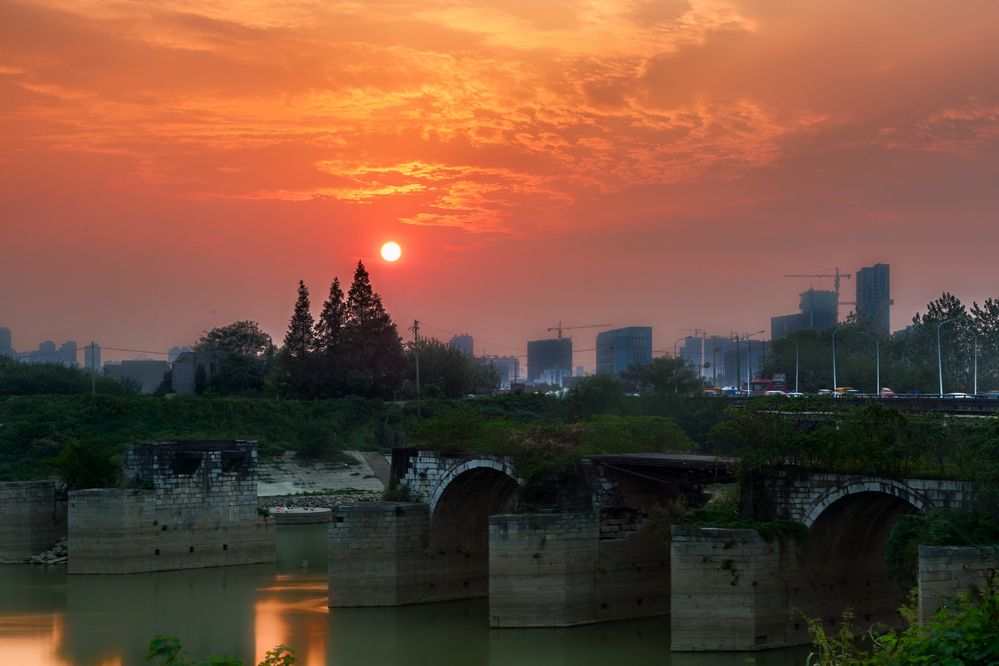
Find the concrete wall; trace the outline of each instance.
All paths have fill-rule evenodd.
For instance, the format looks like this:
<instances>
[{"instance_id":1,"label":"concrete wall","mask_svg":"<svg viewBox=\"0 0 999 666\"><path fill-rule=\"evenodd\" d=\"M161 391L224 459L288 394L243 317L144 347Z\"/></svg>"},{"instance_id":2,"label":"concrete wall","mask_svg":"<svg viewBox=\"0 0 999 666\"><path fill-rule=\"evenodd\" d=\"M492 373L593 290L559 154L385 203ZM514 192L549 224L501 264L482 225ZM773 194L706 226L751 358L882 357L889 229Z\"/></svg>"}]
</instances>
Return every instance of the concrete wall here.
<instances>
[{"instance_id":1,"label":"concrete wall","mask_svg":"<svg viewBox=\"0 0 999 666\"><path fill-rule=\"evenodd\" d=\"M434 550L429 545L430 514L428 505L420 503L370 502L335 509L328 529L329 583L329 607L391 606L469 598L485 595L484 578L477 583L469 574L474 574L463 553Z\"/></svg>"},{"instance_id":2,"label":"concrete wall","mask_svg":"<svg viewBox=\"0 0 999 666\"><path fill-rule=\"evenodd\" d=\"M985 547L935 547L920 545L918 551L918 589L919 593L918 614L918 622L923 623L930 619L947 599L963 594L973 587L981 587L989 573L999 570L999 546Z\"/></svg>"},{"instance_id":3,"label":"concrete wall","mask_svg":"<svg viewBox=\"0 0 999 666\"><path fill-rule=\"evenodd\" d=\"M490 622L493 627L535 627L568 626L596 622L666 614L668 610L668 558L666 546L656 537L645 531L630 533L622 538L601 538L601 527L597 518L588 514L531 514L491 516L489 522L489 582Z\"/></svg>"},{"instance_id":4,"label":"concrete wall","mask_svg":"<svg viewBox=\"0 0 999 666\"><path fill-rule=\"evenodd\" d=\"M0 482L0 561L23 561L48 549L67 534L66 501L57 497L53 481L30 481L26 482Z\"/></svg>"},{"instance_id":5,"label":"concrete wall","mask_svg":"<svg viewBox=\"0 0 999 666\"><path fill-rule=\"evenodd\" d=\"M805 642L803 629L793 615L791 594L797 575L797 547L793 543L765 542L755 530L738 529L692 528L673 526L671 537L671 650L676 651L743 651L772 648Z\"/></svg>"},{"instance_id":6,"label":"concrete wall","mask_svg":"<svg viewBox=\"0 0 999 666\"><path fill-rule=\"evenodd\" d=\"M246 442L154 443L132 448L125 457L125 476L136 488L70 491L69 496L69 573L129 573L268 562L277 559L274 522L257 514L255 443Z\"/></svg>"}]
</instances>

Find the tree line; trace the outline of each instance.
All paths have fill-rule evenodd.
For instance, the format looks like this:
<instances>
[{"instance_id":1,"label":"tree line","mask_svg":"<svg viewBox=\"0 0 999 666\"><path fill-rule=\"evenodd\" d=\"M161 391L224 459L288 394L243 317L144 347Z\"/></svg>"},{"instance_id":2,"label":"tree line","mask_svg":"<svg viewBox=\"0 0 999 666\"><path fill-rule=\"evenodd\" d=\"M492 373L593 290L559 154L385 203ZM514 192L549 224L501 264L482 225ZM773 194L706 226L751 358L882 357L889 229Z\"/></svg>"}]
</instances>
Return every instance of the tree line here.
<instances>
[{"instance_id":1,"label":"tree line","mask_svg":"<svg viewBox=\"0 0 999 666\"><path fill-rule=\"evenodd\" d=\"M987 299L981 306L976 302L967 308L955 295L946 292L927 305L926 313L914 315L910 327L890 337L867 323L852 318L836 332L836 381L841 386L850 386L872 394L888 386L896 392L936 393L939 389L937 339L939 329L944 392L971 392L975 389L976 361L978 391L999 390L999 300ZM799 354L800 387L804 391L814 391L820 388L833 388L832 351L833 329L818 330L804 329L789 334L788 339L772 340L770 351L761 371L764 376L785 373L792 387L795 370L795 343ZM878 354L880 358L880 387L876 386Z\"/></svg>"},{"instance_id":2,"label":"tree line","mask_svg":"<svg viewBox=\"0 0 999 666\"><path fill-rule=\"evenodd\" d=\"M239 321L204 333L193 349L214 359L206 371L201 363L195 392L209 391L221 395L261 395L307 399L326 399L353 396L387 399L410 398L416 394L418 362L420 374L420 392L427 397L455 397L496 389L499 379L495 369L433 338L420 338L404 345L396 325L386 311L363 263L359 261L346 294L335 276L317 318L313 316L310 292L304 281L299 281L297 296L282 345L279 349L255 321Z\"/></svg>"}]
</instances>

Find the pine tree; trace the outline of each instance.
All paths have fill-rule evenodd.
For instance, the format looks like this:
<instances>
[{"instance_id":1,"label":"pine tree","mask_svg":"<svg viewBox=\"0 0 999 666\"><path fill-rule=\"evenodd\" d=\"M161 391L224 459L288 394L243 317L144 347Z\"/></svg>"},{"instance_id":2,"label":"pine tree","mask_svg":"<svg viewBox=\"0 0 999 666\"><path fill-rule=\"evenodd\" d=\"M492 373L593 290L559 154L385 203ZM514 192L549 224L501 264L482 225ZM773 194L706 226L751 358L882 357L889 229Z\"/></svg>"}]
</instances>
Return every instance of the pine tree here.
<instances>
[{"instance_id":1,"label":"pine tree","mask_svg":"<svg viewBox=\"0 0 999 666\"><path fill-rule=\"evenodd\" d=\"M300 396L306 396L312 392L311 353L313 346L313 335L314 321L310 311L309 293L304 281L300 280L297 298L281 352L281 364L288 376L289 383L293 391Z\"/></svg>"},{"instance_id":2,"label":"pine tree","mask_svg":"<svg viewBox=\"0 0 999 666\"><path fill-rule=\"evenodd\" d=\"M345 387L343 365L340 361L342 337L347 315L345 297L337 277L331 284L329 295L323 306L322 311L316 324L313 342L314 366L317 374L316 381L316 397L338 397L342 395Z\"/></svg>"},{"instance_id":3,"label":"pine tree","mask_svg":"<svg viewBox=\"0 0 999 666\"><path fill-rule=\"evenodd\" d=\"M385 311L379 296L373 289L363 264L359 260L346 301L346 319L343 331L342 346L346 372L345 378L351 392L374 397L390 398L401 385L405 365L401 340L394 322Z\"/></svg>"}]
</instances>

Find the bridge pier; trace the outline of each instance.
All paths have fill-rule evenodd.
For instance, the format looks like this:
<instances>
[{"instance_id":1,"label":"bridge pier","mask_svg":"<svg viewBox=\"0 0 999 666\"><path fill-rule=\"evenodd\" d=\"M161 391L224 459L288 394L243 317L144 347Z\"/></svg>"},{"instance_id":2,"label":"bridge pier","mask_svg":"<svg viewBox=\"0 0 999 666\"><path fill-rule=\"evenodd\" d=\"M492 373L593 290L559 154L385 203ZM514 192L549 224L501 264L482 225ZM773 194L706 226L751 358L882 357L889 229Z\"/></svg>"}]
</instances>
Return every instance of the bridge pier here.
<instances>
[{"instance_id":1,"label":"bridge pier","mask_svg":"<svg viewBox=\"0 0 999 666\"><path fill-rule=\"evenodd\" d=\"M329 607L393 606L463 599L485 596L487 592L487 566L482 557L467 552L431 548L429 506L422 503L370 502L335 509L328 530L328 549Z\"/></svg>"},{"instance_id":2,"label":"bridge pier","mask_svg":"<svg viewBox=\"0 0 999 666\"><path fill-rule=\"evenodd\" d=\"M753 529L697 528L673 526L671 536L671 651L747 651L782 647L809 641L802 620L794 617L792 597L798 578L798 546L792 541L766 541Z\"/></svg>"},{"instance_id":3,"label":"bridge pier","mask_svg":"<svg viewBox=\"0 0 999 666\"><path fill-rule=\"evenodd\" d=\"M669 614L669 570L668 551L658 536L642 531L620 537L602 532L600 519L592 514L560 513L492 516L489 522L489 593L490 623L492 627L557 627Z\"/></svg>"}]
</instances>

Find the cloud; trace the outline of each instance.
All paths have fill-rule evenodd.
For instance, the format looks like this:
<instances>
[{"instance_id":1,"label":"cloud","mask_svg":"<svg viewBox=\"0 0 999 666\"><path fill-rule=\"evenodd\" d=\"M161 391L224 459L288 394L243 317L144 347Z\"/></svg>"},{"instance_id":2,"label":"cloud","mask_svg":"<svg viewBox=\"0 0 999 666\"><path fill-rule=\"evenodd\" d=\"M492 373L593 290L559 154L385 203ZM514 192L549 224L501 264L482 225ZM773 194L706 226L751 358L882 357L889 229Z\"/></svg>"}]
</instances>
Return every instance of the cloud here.
<instances>
[{"instance_id":1,"label":"cloud","mask_svg":"<svg viewBox=\"0 0 999 666\"><path fill-rule=\"evenodd\" d=\"M174 1L151 4L55 0L33 3L7 2L0 11L0 47L4 148L58 155L69 150L122 157L133 165L109 180L109 185L193 199L303 201L334 199L356 206L395 201L399 222L514 234L564 220L596 197L651 187L731 182L765 172L779 173L787 155L806 150L818 155L867 145L879 150L993 154L999 99L994 82L974 95L938 99L913 91L918 69L939 82L957 64L967 64L953 84L963 90L990 75L980 60L986 32L950 14L933 34L934 16L914 13L906 27L892 30L895 12L874 9L858 34L852 10L828 7L787 9L784 15L763 4L710 0L625 2L394 0L379 3L298 1L277 6L257 0ZM969 47L920 51L900 36L906 29L927 39L961 33ZM911 93L903 110L893 90Z\"/></svg>"}]
</instances>

